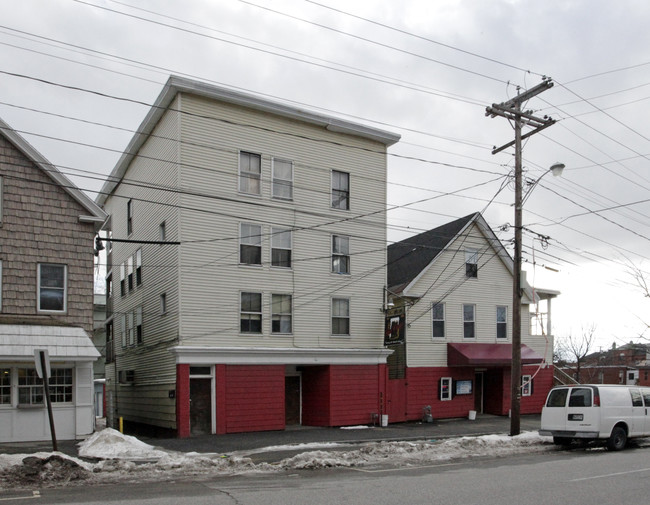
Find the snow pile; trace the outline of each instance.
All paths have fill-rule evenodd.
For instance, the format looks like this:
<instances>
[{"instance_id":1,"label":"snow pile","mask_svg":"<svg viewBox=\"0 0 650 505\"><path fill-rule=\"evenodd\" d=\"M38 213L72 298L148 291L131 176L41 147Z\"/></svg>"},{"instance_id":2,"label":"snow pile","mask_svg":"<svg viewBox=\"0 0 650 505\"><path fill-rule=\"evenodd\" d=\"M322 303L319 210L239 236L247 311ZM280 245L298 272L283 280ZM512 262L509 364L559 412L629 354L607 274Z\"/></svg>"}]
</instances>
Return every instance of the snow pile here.
<instances>
[{"instance_id":1,"label":"snow pile","mask_svg":"<svg viewBox=\"0 0 650 505\"><path fill-rule=\"evenodd\" d=\"M124 435L115 430L105 429L95 434L79 445L79 456L100 460L90 463L58 453L39 453L31 455L0 455L0 489L29 486L34 484L56 486L84 483L139 482L207 476L286 471L332 467L413 466L480 456L498 457L512 454L547 451L555 449L550 441L530 431L515 437L492 435L412 442L371 442L360 445L335 443L303 444L270 447L222 455L218 454L183 453L158 449L131 436ZM275 463L255 463L249 456L266 453L285 451L296 454Z\"/></svg>"},{"instance_id":2,"label":"snow pile","mask_svg":"<svg viewBox=\"0 0 650 505\"><path fill-rule=\"evenodd\" d=\"M110 459L114 458L136 460L150 460L159 459L165 457L168 453L164 451L157 450L152 446L141 441L133 436L125 435L116 430L107 428L95 433L90 437L79 445L79 453L80 457Z\"/></svg>"}]
</instances>

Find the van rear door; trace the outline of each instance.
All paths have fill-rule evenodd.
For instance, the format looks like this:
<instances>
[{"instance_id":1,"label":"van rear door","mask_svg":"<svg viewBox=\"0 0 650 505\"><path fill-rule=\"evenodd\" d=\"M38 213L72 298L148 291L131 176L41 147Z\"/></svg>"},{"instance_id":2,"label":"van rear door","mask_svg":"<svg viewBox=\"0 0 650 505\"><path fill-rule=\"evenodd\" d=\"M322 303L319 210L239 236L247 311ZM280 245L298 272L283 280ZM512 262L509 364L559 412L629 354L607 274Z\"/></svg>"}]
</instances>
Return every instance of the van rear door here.
<instances>
[{"instance_id":1,"label":"van rear door","mask_svg":"<svg viewBox=\"0 0 650 505\"><path fill-rule=\"evenodd\" d=\"M646 436L650 436L650 388L640 389L643 397L645 409L645 416L644 433Z\"/></svg>"},{"instance_id":2,"label":"van rear door","mask_svg":"<svg viewBox=\"0 0 650 505\"><path fill-rule=\"evenodd\" d=\"M568 387L556 387L550 391L545 405L542 411L541 424L541 430L552 432L562 432L566 431L566 406L569 389Z\"/></svg>"},{"instance_id":3,"label":"van rear door","mask_svg":"<svg viewBox=\"0 0 650 505\"><path fill-rule=\"evenodd\" d=\"M598 432L600 423L600 409L594 406L594 397L596 390L590 387L572 387L568 401L566 430L580 432Z\"/></svg>"}]
</instances>

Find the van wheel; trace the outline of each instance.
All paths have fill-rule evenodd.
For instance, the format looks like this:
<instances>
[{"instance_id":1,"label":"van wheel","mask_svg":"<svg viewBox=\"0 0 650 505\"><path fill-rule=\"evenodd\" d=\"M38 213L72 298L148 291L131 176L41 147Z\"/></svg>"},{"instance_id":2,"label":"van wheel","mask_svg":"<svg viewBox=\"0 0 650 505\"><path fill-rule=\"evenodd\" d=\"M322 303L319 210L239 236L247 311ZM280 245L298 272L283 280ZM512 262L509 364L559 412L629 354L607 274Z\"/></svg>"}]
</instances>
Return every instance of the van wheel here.
<instances>
[{"instance_id":1,"label":"van wheel","mask_svg":"<svg viewBox=\"0 0 650 505\"><path fill-rule=\"evenodd\" d=\"M618 427L614 427L610 436L607 440L607 448L612 451L618 451L624 449L626 445L627 441L627 434L625 430L621 427L617 426Z\"/></svg>"},{"instance_id":2,"label":"van wheel","mask_svg":"<svg viewBox=\"0 0 650 505\"><path fill-rule=\"evenodd\" d=\"M568 437L562 437L554 436L553 439L554 444L557 445L563 446L567 446L571 445L572 441L572 438Z\"/></svg>"}]
</instances>

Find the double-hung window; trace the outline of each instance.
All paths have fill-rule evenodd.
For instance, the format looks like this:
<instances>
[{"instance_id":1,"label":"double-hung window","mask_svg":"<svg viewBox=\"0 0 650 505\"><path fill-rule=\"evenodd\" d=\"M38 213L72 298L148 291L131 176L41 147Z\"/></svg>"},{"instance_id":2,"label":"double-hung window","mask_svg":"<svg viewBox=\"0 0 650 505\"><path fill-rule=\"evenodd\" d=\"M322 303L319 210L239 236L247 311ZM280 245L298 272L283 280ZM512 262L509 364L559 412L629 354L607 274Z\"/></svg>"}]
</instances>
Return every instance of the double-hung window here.
<instances>
[{"instance_id":1,"label":"double-hung window","mask_svg":"<svg viewBox=\"0 0 650 505\"><path fill-rule=\"evenodd\" d=\"M507 306L497 306L496 311L496 326L497 338L502 339L507 338Z\"/></svg>"},{"instance_id":2,"label":"double-hung window","mask_svg":"<svg viewBox=\"0 0 650 505\"><path fill-rule=\"evenodd\" d=\"M11 405L11 368L0 368L0 405Z\"/></svg>"},{"instance_id":3,"label":"double-hung window","mask_svg":"<svg viewBox=\"0 0 650 505\"><path fill-rule=\"evenodd\" d=\"M272 227L271 250L271 266L278 267L291 268L292 264L292 230L287 229Z\"/></svg>"},{"instance_id":4,"label":"double-hung window","mask_svg":"<svg viewBox=\"0 0 650 505\"><path fill-rule=\"evenodd\" d=\"M445 304L442 302L434 302L432 306L432 338L445 338Z\"/></svg>"},{"instance_id":5,"label":"double-hung window","mask_svg":"<svg viewBox=\"0 0 650 505\"><path fill-rule=\"evenodd\" d=\"M261 225L250 224L246 223L240 223L240 264L257 265L261 265L262 234Z\"/></svg>"},{"instance_id":6,"label":"double-hung window","mask_svg":"<svg viewBox=\"0 0 650 505\"><path fill-rule=\"evenodd\" d=\"M262 297L261 293L249 292L240 292L240 332L251 334L251 333L258 334L262 332Z\"/></svg>"},{"instance_id":7,"label":"double-hung window","mask_svg":"<svg viewBox=\"0 0 650 505\"><path fill-rule=\"evenodd\" d=\"M125 275L126 270L125 265L125 263L121 263L120 268L120 294L121 296L125 296L126 292Z\"/></svg>"},{"instance_id":8,"label":"double-hung window","mask_svg":"<svg viewBox=\"0 0 650 505\"><path fill-rule=\"evenodd\" d=\"M331 203L332 208L336 209L349 210L350 208L350 180L349 173L333 170L332 173L332 180Z\"/></svg>"},{"instance_id":9,"label":"double-hung window","mask_svg":"<svg viewBox=\"0 0 650 505\"><path fill-rule=\"evenodd\" d=\"M332 298L332 335L350 335L350 302L348 298Z\"/></svg>"},{"instance_id":10,"label":"double-hung window","mask_svg":"<svg viewBox=\"0 0 650 505\"><path fill-rule=\"evenodd\" d=\"M136 251L135 258L135 269L136 285L138 286L142 284L142 249L140 248Z\"/></svg>"},{"instance_id":11,"label":"double-hung window","mask_svg":"<svg viewBox=\"0 0 650 505\"><path fill-rule=\"evenodd\" d=\"M475 338L475 305L467 304L463 304L463 316L464 334L464 338Z\"/></svg>"},{"instance_id":12,"label":"double-hung window","mask_svg":"<svg viewBox=\"0 0 650 505\"><path fill-rule=\"evenodd\" d=\"M127 235L131 235L133 231L133 201L128 199L127 204Z\"/></svg>"},{"instance_id":13,"label":"double-hung window","mask_svg":"<svg viewBox=\"0 0 650 505\"><path fill-rule=\"evenodd\" d=\"M293 199L293 163L289 161L274 158L272 166L272 197L280 199L291 200Z\"/></svg>"},{"instance_id":14,"label":"double-hung window","mask_svg":"<svg viewBox=\"0 0 650 505\"><path fill-rule=\"evenodd\" d=\"M0 223L2 223L3 217L3 178L4 177L0 176Z\"/></svg>"},{"instance_id":15,"label":"double-hung window","mask_svg":"<svg viewBox=\"0 0 650 505\"><path fill-rule=\"evenodd\" d=\"M128 342L128 345L131 346L135 345L135 339L134 316L134 312L128 312L127 315Z\"/></svg>"},{"instance_id":16,"label":"double-hung window","mask_svg":"<svg viewBox=\"0 0 650 505\"><path fill-rule=\"evenodd\" d=\"M121 314L120 319L120 332L122 348L127 346L127 321L126 314Z\"/></svg>"},{"instance_id":17,"label":"double-hung window","mask_svg":"<svg viewBox=\"0 0 650 505\"><path fill-rule=\"evenodd\" d=\"M38 310L50 312L66 312L66 307L67 291L66 287L67 283L67 270L65 265L57 264L38 264Z\"/></svg>"},{"instance_id":18,"label":"double-hung window","mask_svg":"<svg viewBox=\"0 0 650 505\"><path fill-rule=\"evenodd\" d=\"M2 262L0 259L0 313L2 310L2 277L3 279L2 272Z\"/></svg>"},{"instance_id":19,"label":"double-hung window","mask_svg":"<svg viewBox=\"0 0 650 505\"><path fill-rule=\"evenodd\" d=\"M261 195L261 155L242 151L239 156L239 191L242 193L257 195Z\"/></svg>"},{"instance_id":20,"label":"double-hung window","mask_svg":"<svg viewBox=\"0 0 650 505\"><path fill-rule=\"evenodd\" d=\"M19 405L42 405L44 400L43 391L43 384L42 379L38 377L36 370L32 368L18 368L18 401Z\"/></svg>"},{"instance_id":21,"label":"double-hung window","mask_svg":"<svg viewBox=\"0 0 650 505\"><path fill-rule=\"evenodd\" d=\"M53 368L51 371L51 377L48 378L50 399L54 403L70 403L73 399L73 374L71 368Z\"/></svg>"},{"instance_id":22,"label":"double-hung window","mask_svg":"<svg viewBox=\"0 0 650 505\"><path fill-rule=\"evenodd\" d=\"M332 235L332 272L339 274L350 274L350 258L349 237L338 235Z\"/></svg>"},{"instance_id":23,"label":"double-hung window","mask_svg":"<svg viewBox=\"0 0 650 505\"><path fill-rule=\"evenodd\" d=\"M143 313L142 306L138 306L135 311L135 328L136 344L143 344Z\"/></svg>"},{"instance_id":24,"label":"double-hung window","mask_svg":"<svg viewBox=\"0 0 650 505\"><path fill-rule=\"evenodd\" d=\"M466 274L466 277L471 278L477 278L478 274L478 250L474 249L466 249L465 252Z\"/></svg>"},{"instance_id":25,"label":"double-hung window","mask_svg":"<svg viewBox=\"0 0 650 505\"><path fill-rule=\"evenodd\" d=\"M127 263L128 283L128 287L129 291L133 290L134 286L133 277L133 257L129 256Z\"/></svg>"},{"instance_id":26,"label":"double-hung window","mask_svg":"<svg viewBox=\"0 0 650 505\"><path fill-rule=\"evenodd\" d=\"M292 296L290 295L272 294L272 333L291 334L292 332Z\"/></svg>"}]
</instances>

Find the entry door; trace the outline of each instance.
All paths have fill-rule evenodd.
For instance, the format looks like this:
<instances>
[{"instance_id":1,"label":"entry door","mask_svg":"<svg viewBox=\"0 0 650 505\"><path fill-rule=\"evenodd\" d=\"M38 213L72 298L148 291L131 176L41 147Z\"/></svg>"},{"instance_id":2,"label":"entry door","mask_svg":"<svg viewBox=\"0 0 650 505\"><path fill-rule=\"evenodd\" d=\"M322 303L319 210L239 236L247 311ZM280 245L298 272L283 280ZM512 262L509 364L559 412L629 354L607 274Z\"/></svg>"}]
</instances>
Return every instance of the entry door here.
<instances>
[{"instance_id":1,"label":"entry door","mask_svg":"<svg viewBox=\"0 0 650 505\"><path fill-rule=\"evenodd\" d=\"M210 434L211 432L211 412L212 408L211 401L212 380L209 378L190 378L190 432L192 436Z\"/></svg>"},{"instance_id":2,"label":"entry door","mask_svg":"<svg viewBox=\"0 0 650 505\"><path fill-rule=\"evenodd\" d=\"M474 398L474 409L478 414L483 413L483 409L484 383L484 373L482 372L475 373Z\"/></svg>"},{"instance_id":3,"label":"entry door","mask_svg":"<svg viewBox=\"0 0 650 505\"><path fill-rule=\"evenodd\" d=\"M387 391L386 412L389 416L388 421L392 423L406 421L406 379L389 379L387 382Z\"/></svg>"},{"instance_id":4,"label":"entry door","mask_svg":"<svg viewBox=\"0 0 650 505\"><path fill-rule=\"evenodd\" d=\"M285 376L285 425L297 425L301 423L301 376Z\"/></svg>"}]
</instances>

